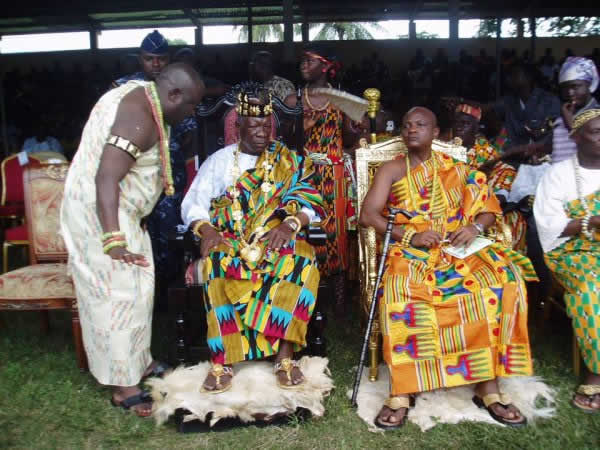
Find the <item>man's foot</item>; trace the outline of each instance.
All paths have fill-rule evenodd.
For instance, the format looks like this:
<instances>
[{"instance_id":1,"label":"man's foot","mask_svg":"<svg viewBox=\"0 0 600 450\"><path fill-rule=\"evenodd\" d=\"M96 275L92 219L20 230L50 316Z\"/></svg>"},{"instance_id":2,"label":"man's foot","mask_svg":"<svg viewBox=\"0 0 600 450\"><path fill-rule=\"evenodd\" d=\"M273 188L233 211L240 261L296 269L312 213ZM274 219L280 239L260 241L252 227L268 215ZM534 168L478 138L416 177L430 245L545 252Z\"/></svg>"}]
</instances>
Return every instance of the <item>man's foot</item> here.
<instances>
[{"instance_id":1,"label":"man's foot","mask_svg":"<svg viewBox=\"0 0 600 450\"><path fill-rule=\"evenodd\" d=\"M168 371L172 369L168 364L155 360L154 359L145 371L142 376L142 380L151 377L157 377L162 378L166 373Z\"/></svg>"},{"instance_id":2,"label":"man's foot","mask_svg":"<svg viewBox=\"0 0 600 450\"><path fill-rule=\"evenodd\" d=\"M116 407L121 407L128 410L132 410L138 417L149 417L152 413L152 399L149 393L140 389L139 387L135 386L131 387L119 387L114 390L111 400L111 404Z\"/></svg>"},{"instance_id":3,"label":"man's foot","mask_svg":"<svg viewBox=\"0 0 600 450\"><path fill-rule=\"evenodd\" d=\"M515 427L523 426L527 424L527 420L515 405L513 405L509 397L505 394L500 393L496 379L478 383L475 389L475 395L472 400L480 408L485 408L489 413L492 418L500 423L510 426Z\"/></svg>"},{"instance_id":4,"label":"man's foot","mask_svg":"<svg viewBox=\"0 0 600 450\"><path fill-rule=\"evenodd\" d=\"M207 393L215 394L227 391L232 386L233 370L230 365L226 365L214 364L209 371L201 388L201 391Z\"/></svg>"},{"instance_id":5,"label":"man's foot","mask_svg":"<svg viewBox=\"0 0 600 450\"><path fill-rule=\"evenodd\" d=\"M403 396L396 396L388 398L385 402L375 420L375 425L384 429L394 429L403 426L407 418L410 405L409 397L405 395Z\"/></svg>"},{"instance_id":6,"label":"man's foot","mask_svg":"<svg viewBox=\"0 0 600 450\"><path fill-rule=\"evenodd\" d=\"M600 385L593 385L580 385L575 394L573 398L573 405L587 413L596 413L600 411Z\"/></svg>"},{"instance_id":7,"label":"man's foot","mask_svg":"<svg viewBox=\"0 0 600 450\"><path fill-rule=\"evenodd\" d=\"M277 383L279 387L286 389L291 389L299 387L305 380L305 378L296 361L289 358L282 358L281 360L276 362L274 366L274 371L277 378Z\"/></svg>"}]
</instances>

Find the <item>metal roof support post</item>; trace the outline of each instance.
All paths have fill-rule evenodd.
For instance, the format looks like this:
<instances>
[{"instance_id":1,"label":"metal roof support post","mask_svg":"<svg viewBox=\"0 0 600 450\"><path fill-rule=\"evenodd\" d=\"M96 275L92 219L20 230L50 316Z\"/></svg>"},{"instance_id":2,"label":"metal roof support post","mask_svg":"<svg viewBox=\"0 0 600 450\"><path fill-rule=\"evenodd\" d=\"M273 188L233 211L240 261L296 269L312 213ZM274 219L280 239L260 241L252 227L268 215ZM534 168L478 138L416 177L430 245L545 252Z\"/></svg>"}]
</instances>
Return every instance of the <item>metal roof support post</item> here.
<instances>
[{"instance_id":1,"label":"metal roof support post","mask_svg":"<svg viewBox=\"0 0 600 450\"><path fill-rule=\"evenodd\" d=\"M501 29L502 19L498 18L496 20L496 99L500 99L501 89L501 79L502 81L501 72L501 51L502 47L501 36Z\"/></svg>"},{"instance_id":2,"label":"metal roof support post","mask_svg":"<svg viewBox=\"0 0 600 450\"><path fill-rule=\"evenodd\" d=\"M284 35L284 58L283 58L285 62L292 62L294 59L293 27L293 0L283 0L283 13Z\"/></svg>"},{"instance_id":3,"label":"metal roof support post","mask_svg":"<svg viewBox=\"0 0 600 450\"><path fill-rule=\"evenodd\" d=\"M3 69L0 73L0 109L2 128L2 136L4 151L4 157L7 157L9 154L7 126L7 119L5 105L5 92L4 87L5 73Z\"/></svg>"},{"instance_id":4,"label":"metal roof support post","mask_svg":"<svg viewBox=\"0 0 600 450\"><path fill-rule=\"evenodd\" d=\"M534 16L530 17L529 18L529 25L531 34L530 43L530 49L531 61L535 63L536 55L536 19Z\"/></svg>"},{"instance_id":5,"label":"metal roof support post","mask_svg":"<svg viewBox=\"0 0 600 450\"><path fill-rule=\"evenodd\" d=\"M416 39L417 35L416 34L416 25L413 19L411 18L409 21L409 39L412 40Z\"/></svg>"},{"instance_id":6,"label":"metal roof support post","mask_svg":"<svg viewBox=\"0 0 600 450\"><path fill-rule=\"evenodd\" d=\"M247 17L248 39L248 51L249 59L252 55L253 39L253 30L252 11L251 2L248 3L247 12Z\"/></svg>"},{"instance_id":7,"label":"metal roof support post","mask_svg":"<svg viewBox=\"0 0 600 450\"><path fill-rule=\"evenodd\" d=\"M309 24L306 18L306 16L303 21L301 26L302 36L302 40L303 44L307 44L309 41Z\"/></svg>"},{"instance_id":8,"label":"metal roof support post","mask_svg":"<svg viewBox=\"0 0 600 450\"><path fill-rule=\"evenodd\" d=\"M449 25L449 46L450 52L449 56L451 61L455 61L458 60L459 50L459 16L460 0L450 0L448 3Z\"/></svg>"},{"instance_id":9,"label":"metal roof support post","mask_svg":"<svg viewBox=\"0 0 600 450\"><path fill-rule=\"evenodd\" d=\"M196 50L199 50L203 45L203 27L201 23L197 23L194 31L195 37L195 46Z\"/></svg>"}]
</instances>

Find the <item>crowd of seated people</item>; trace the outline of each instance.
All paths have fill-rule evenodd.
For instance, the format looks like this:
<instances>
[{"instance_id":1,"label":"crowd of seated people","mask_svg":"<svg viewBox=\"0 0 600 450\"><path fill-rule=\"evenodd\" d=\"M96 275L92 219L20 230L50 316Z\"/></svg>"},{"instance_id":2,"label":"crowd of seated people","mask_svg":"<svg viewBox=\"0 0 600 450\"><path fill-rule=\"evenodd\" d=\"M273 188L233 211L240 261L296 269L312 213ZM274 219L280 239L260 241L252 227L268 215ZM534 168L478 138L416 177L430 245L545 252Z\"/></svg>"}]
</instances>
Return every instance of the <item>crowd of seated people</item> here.
<instances>
[{"instance_id":1,"label":"crowd of seated people","mask_svg":"<svg viewBox=\"0 0 600 450\"><path fill-rule=\"evenodd\" d=\"M134 177L136 160L150 160L153 152L169 159L173 170L153 171L154 190L143 208L152 241L139 234L139 254L127 251L128 240L114 222L118 206L106 199L103 224L94 223L94 232L104 237L95 250L97 254L156 270L157 286L172 279L165 228L183 223L203 239L203 254L214 264L244 265L246 272L203 273L208 294L207 311L219 308L236 311L238 328L225 334L221 328L223 318L215 310L208 323L213 367L203 389L218 394L234 383L232 363L280 352L275 369L280 387L292 389L305 381L293 357L292 344L302 346L320 276L332 282L337 314L345 314L345 287L355 268L356 217L353 213L352 150L369 131L365 120L354 120L322 91L334 87L360 96L367 87L381 88L384 110L396 120L386 132L402 135L409 151L405 159L393 161L378 173L360 222L383 232L386 222L380 211L389 203L408 205L408 216L398 221L393 243L398 251L391 256L384 284L382 325L386 360L392 374L391 392L377 419L380 426L394 429L403 423L410 406L409 394L467 383L450 375L424 384L421 377L439 370L456 370L461 361L473 357L486 363L473 401L505 425L520 426L527 422L518 409L499 392L496 376L531 374L525 282L539 278L546 287L551 281L550 268L559 280L569 262L567 239L578 235L577 252L587 251L597 236L597 135L598 51L589 59L568 54L558 63L549 49L537 63L526 53L519 57L514 50L504 50L498 74L495 62L483 49L476 58L463 49L457 62L450 62L443 48L429 58L420 48L401 74L393 74L376 52L344 70L331 47L305 47L297 66L280 67L269 52L260 52L228 68L219 55L203 67L204 81L189 67L201 65L192 49L174 52L156 30L143 40L138 57L142 70L123 74L119 66L111 73L97 65L87 74L78 66L68 74L57 62L50 71L10 72L4 80L9 121L27 140L15 150L34 152L47 147L72 157L76 147L54 142L77 142L94 103L128 103L120 97L142 85L156 104L165 103L165 116L173 127L167 150L161 133L141 135L129 125L107 145L122 168L118 175ZM186 148L197 153L197 142L190 138L200 127L192 113L200 100L224 94L230 85L249 80L259 81L270 95L255 91L242 98L223 126L224 146L204 150L206 159L198 172L214 174L219 163L219 189L197 177L184 201ZM249 325L242 296L264 257L274 264L272 276L285 285L294 277L293 292L281 298L283 315L302 318L280 337L266 319ZM549 225L531 213L537 183L542 180L538 193L551 190L546 185L559 166L546 170L551 160L570 160L574 168L569 210L562 213L563 226L552 230L553 240L546 242ZM243 236L248 215L236 216L244 208L221 214L220 208L234 207L240 194L257 202L279 183L303 188L302 195L291 202L284 194L275 209L284 215L274 223L257 220L255 236ZM330 218L324 225L327 242L321 246L297 245L311 274L303 279L279 271L274 262L291 254L284 251L316 214ZM305 159L273 139L281 136L291 148L295 124L273 121L271 95L277 96L290 107L296 103L296 88L303 88ZM466 247L487 230L505 225L512 230L513 243L505 248L491 247L459 262L439 252L443 241ZM411 343L393 331L408 309L417 311L432 335L415 334L431 352L431 365L426 367L403 350ZM447 141L457 138L468 148L466 165L431 151L434 137ZM574 400L577 408L600 410L598 377L590 375ZM589 372L597 373L597 342L590 343L597 325L576 327ZM136 368L114 386L133 386L155 366L145 348ZM584 290L591 315L598 316L597 298L581 280L560 280L571 297ZM140 415L148 415L148 400L136 389L116 391L112 402L120 405L137 396ZM240 168L257 170L265 179L243 192L231 183L240 176ZM170 86L181 83L193 101L166 101ZM105 143L89 132L85 149L100 160ZM288 160L304 178L288 178L277 169ZM107 355L96 349L96 371L106 371ZM240 292L226 292L223 279L236 279ZM507 351L522 359L520 369L502 358ZM521 176L530 191L519 197L514 195ZM255 292L254 303L271 311L271 304ZM579 321L579 301L571 298L573 322ZM151 311L153 293L145 291L145 310ZM79 177L84 178L89 169L79 160ZM139 113L152 129L156 118ZM503 96L493 95L500 77ZM131 96L132 103L144 104L144 96ZM593 256L579 265L598 266ZM440 312L442 301L452 302L452 308ZM147 144L141 151L133 140L137 137ZM536 199L536 211L551 208ZM98 114L90 119L110 128ZM149 262L142 255L150 251L155 255ZM586 181L585 193L574 184ZM32 123L42 110L45 120ZM218 196L224 205L208 202ZM461 342L443 342L443 335ZM407 292L394 290L402 282ZM444 348L429 348L435 340ZM249 346L248 332L257 340ZM80 302L85 290L78 286ZM87 186L91 196L97 186ZM128 125L126 113L119 118ZM266 235L274 241L262 243Z\"/></svg>"}]
</instances>

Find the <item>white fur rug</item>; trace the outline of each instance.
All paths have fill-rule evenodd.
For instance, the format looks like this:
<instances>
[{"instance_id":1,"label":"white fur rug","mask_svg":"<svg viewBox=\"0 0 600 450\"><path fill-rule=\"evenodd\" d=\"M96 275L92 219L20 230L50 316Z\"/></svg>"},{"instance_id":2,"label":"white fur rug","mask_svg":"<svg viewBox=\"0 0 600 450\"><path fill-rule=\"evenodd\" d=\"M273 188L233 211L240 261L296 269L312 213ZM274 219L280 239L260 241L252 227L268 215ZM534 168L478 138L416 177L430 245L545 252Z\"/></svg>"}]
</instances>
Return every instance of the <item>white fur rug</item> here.
<instances>
[{"instance_id":1,"label":"white fur rug","mask_svg":"<svg viewBox=\"0 0 600 450\"><path fill-rule=\"evenodd\" d=\"M208 414L212 413L210 426L225 418L237 418L243 422L254 422L256 415L266 416L266 420L280 414L292 414L299 408L307 409L317 418L324 414L323 400L334 387L327 365L329 359L318 357L304 357L298 362L307 381L298 389L290 390L278 388L271 362L246 362L235 365L233 382L231 390L218 394L207 394L199 391L210 367L208 361L188 368L181 367L162 378L154 378L147 381L154 399L153 416L158 424L164 423L179 407L191 412L183 418L185 422L198 419L204 422Z\"/></svg>"},{"instance_id":2,"label":"white fur rug","mask_svg":"<svg viewBox=\"0 0 600 450\"><path fill-rule=\"evenodd\" d=\"M485 409L479 408L471 401L475 391L472 385L445 390L441 390L423 393L417 396L415 407L410 409L408 419L420 427L423 432L440 423L448 423L453 424L463 421L470 421L483 422L503 426L492 418ZM553 416L555 411L554 403L556 392L542 381L540 377L513 377L509 378L499 378L500 391L510 395L515 405L531 423L540 418L549 418ZM357 399L358 408L357 412L360 418L367 423L369 431L376 432L384 432L381 428L376 427L374 421L389 393L389 373L386 365L380 365L378 381L372 382L368 381L368 370L364 370ZM537 398L545 399L545 407L536 407ZM352 391L348 390L347 396L351 398Z\"/></svg>"}]
</instances>

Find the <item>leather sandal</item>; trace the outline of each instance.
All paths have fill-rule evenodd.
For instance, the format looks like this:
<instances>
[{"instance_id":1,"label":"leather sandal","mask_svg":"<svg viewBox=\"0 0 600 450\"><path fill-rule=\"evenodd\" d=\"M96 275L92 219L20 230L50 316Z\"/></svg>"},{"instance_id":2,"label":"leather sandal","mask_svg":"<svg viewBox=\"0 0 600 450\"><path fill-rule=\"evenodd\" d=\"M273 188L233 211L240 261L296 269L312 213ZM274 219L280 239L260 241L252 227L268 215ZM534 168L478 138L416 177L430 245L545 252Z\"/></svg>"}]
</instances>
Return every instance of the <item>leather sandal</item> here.
<instances>
[{"instance_id":1,"label":"leather sandal","mask_svg":"<svg viewBox=\"0 0 600 450\"><path fill-rule=\"evenodd\" d=\"M287 379L288 384L283 384L280 380L276 375L277 384L280 388L285 389L297 389L304 384L305 380L304 375L301 382L297 384L293 384L291 372L292 372L293 368L299 368L298 362L289 358L285 358L278 362L274 366L273 371L275 375L282 371L286 373Z\"/></svg>"},{"instance_id":2,"label":"leather sandal","mask_svg":"<svg viewBox=\"0 0 600 450\"><path fill-rule=\"evenodd\" d=\"M410 409L413 405L409 397L405 396L401 397L396 396L387 398L382 405L395 412L405 407L406 411L400 422L393 423L391 422L382 422L380 418L381 410L375 419L374 422L377 427L388 430L392 429L396 429L402 427L405 423Z\"/></svg>"},{"instance_id":3,"label":"leather sandal","mask_svg":"<svg viewBox=\"0 0 600 450\"><path fill-rule=\"evenodd\" d=\"M142 390L139 394L133 395L124 399L121 401L116 401L114 397L111 397L111 402L112 406L122 408L126 410L129 410L135 406L148 403L152 404L153 400L148 391ZM135 414L140 417L147 417L151 416L152 412L151 410L147 413L134 409Z\"/></svg>"},{"instance_id":4,"label":"leather sandal","mask_svg":"<svg viewBox=\"0 0 600 450\"><path fill-rule=\"evenodd\" d=\"M587 397L590 401L593 400L593 397L600 394L600 385L580 385L576 391L576 395L577 394ZM572 400L572 404L579 409L589 414L594 414L600 412L600 408L595 408L585 405L581 403L576 400L576 396L574 396Z\"/></svg>"},{"instance_id":5,"label":"leather sandal","mask_svg":"<svg viewBox=\"0 0 600 450\"><path fill-rule=\"evenodd\" d=\"M482 398L476 395L472 399L476 406L487 410L491 417L498 422L505 425L516 428L525 426L527 424L527 420L520 411L521 419L518 421L505 418L495 413L491 407L492 405L498 403L507 410L507 407L512 405L512 401L507 394L499 393L492 393L486 395Z\"/></svg>"},{"instance_id":6,"label":"leather sandal","mask_svg":"<svg viewBox=\"0 0 600 450\"><path fill-rule=\"evenodd\" d=\"M215 388L211 390L205 388L204 383L199 390L203 393L212 394L218 394L224 392L228 390L232 387L232 379L234 374L232 368L228 366L224 366L220 364L214 364L210 369L207 375L212 375L215 379ZM220 382L222 376L229 376L230 378L228 383L223 386Z\"/></svg>"},{"instance_id":7,"label":"leather sandal","mask_svg":"<svg viewBox=\"0 0 600 450\"><path fill-rule=\"evenodd\" d=\"M163 378L168 372L172 370L172 367L165 363L161 361L156 361L156 365L153 368L148 374L143 376L141 380L143 382L148 379L156 377L157 378Z\"/></svg>"}]
</instances>

